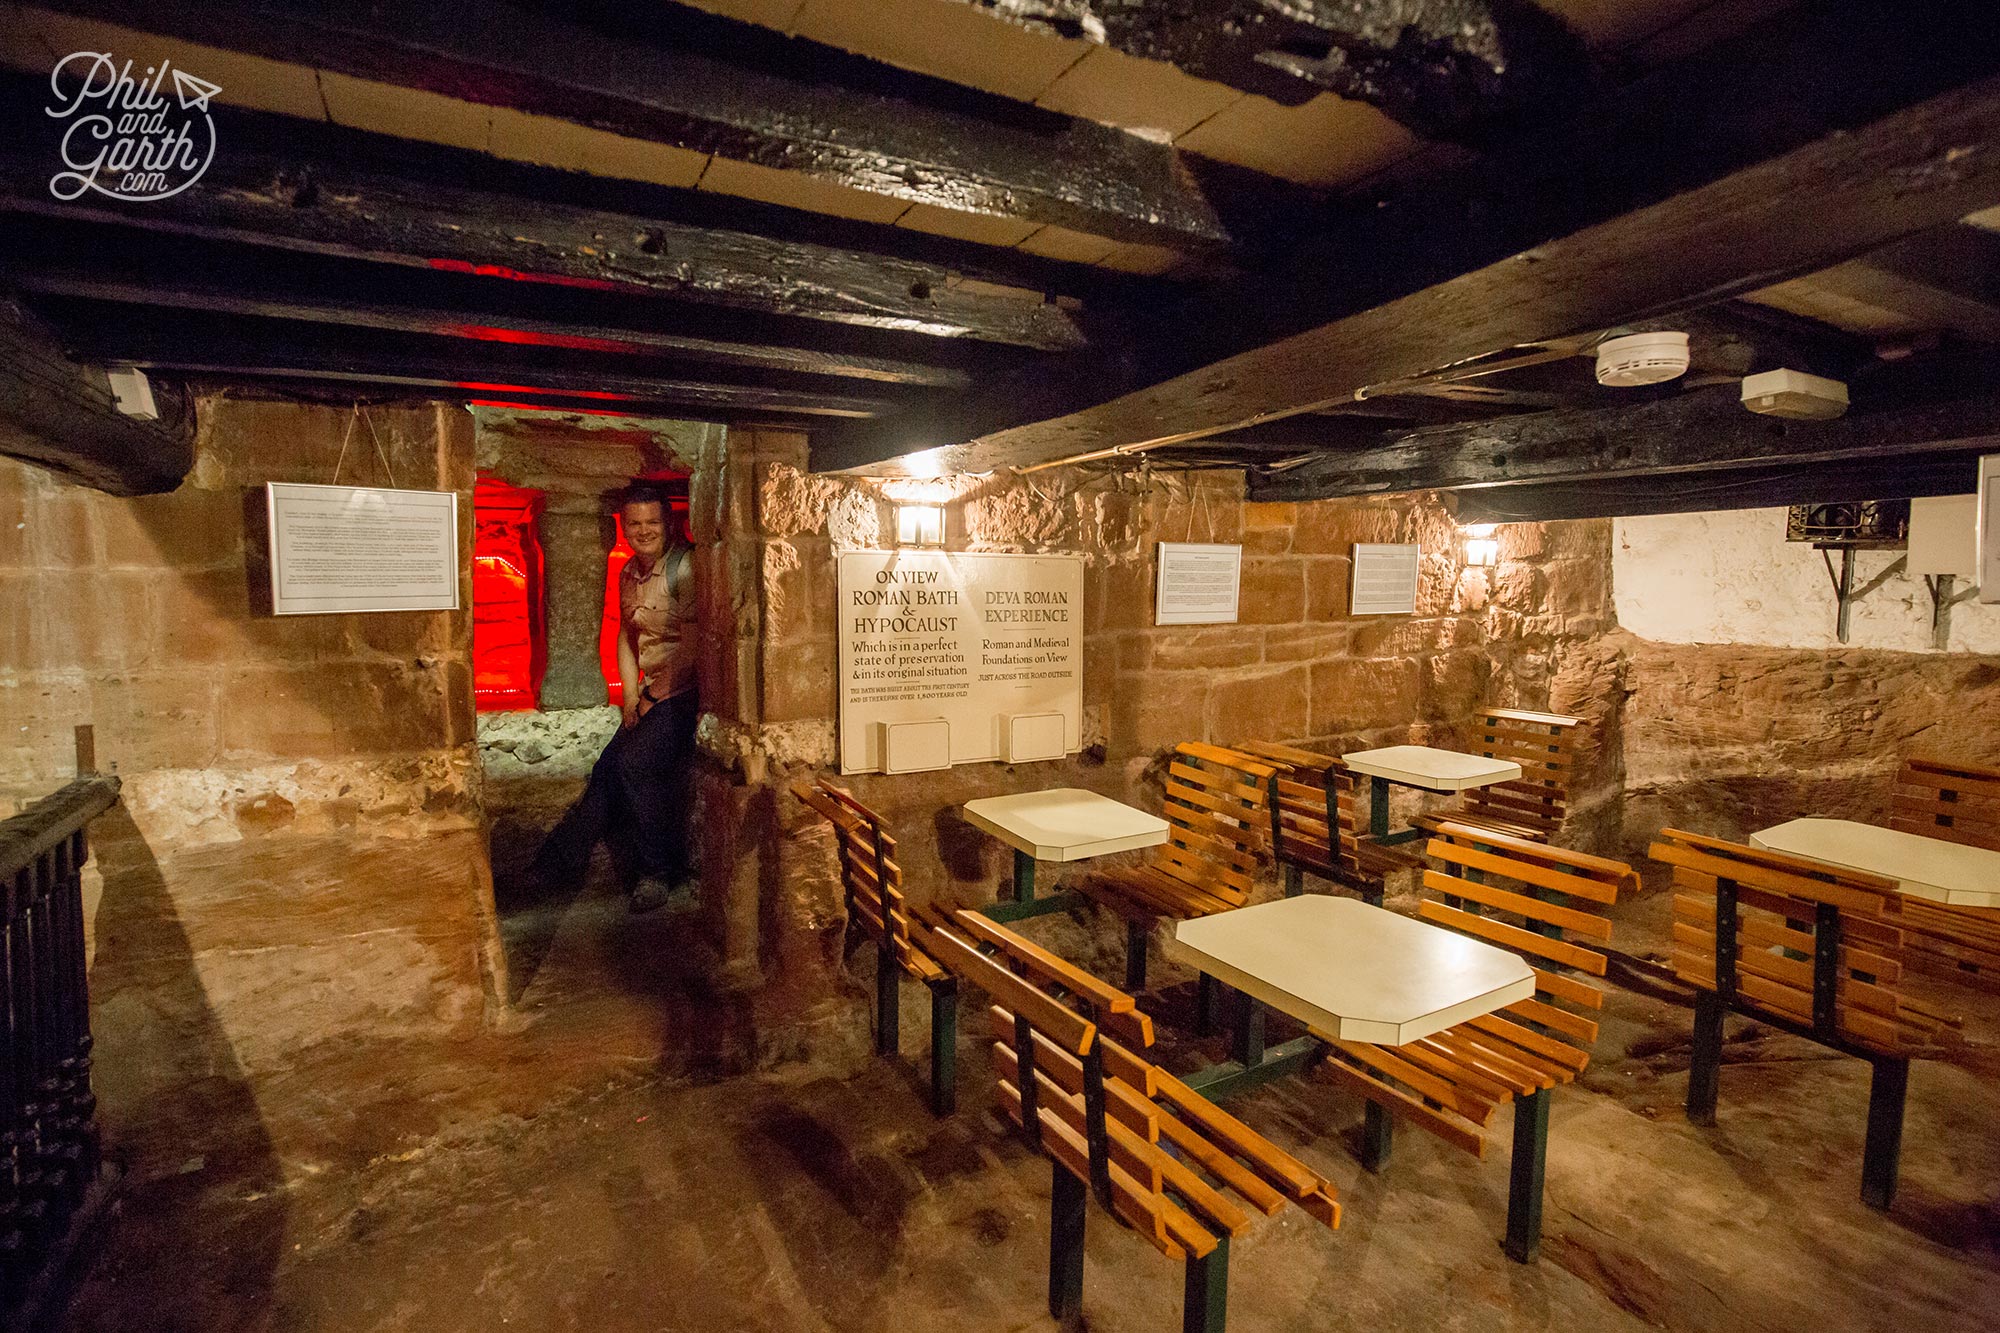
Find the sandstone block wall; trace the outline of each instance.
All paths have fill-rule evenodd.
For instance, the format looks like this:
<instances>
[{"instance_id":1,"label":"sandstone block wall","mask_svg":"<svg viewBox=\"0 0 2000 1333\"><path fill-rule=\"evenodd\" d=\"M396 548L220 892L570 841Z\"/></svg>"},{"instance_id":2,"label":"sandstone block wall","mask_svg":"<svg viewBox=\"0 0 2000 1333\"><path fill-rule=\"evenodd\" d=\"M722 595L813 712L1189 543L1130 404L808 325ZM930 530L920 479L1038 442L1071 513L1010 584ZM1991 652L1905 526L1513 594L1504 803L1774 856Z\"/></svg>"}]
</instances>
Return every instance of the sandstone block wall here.
<instances>
[{"instance_id":1,"label":"sandstone block wall","mask_svg":"<svg viewBox=\"0 0 2000 1333\"><path fill-rule=\"evenodd\" d=\"M9 722L0 738L0 790L19 799L67 780L73 724L94 723L101 766L125 777L125 800L143 832L160 847L233 840L283 827L315 833L410 817L474 822L469 612L279 617L269 615L261 484L266 481L330 482L346 436L343 483L455 489L462 493L461 540L470 548L470 425L458 411L376 408L350 432L344 409L209 399L200 404L197 469L173 494L124 501L71 485L25 465L0 460L0 710Z\"/></svg>"},{"instance_id":2,"label":"sandstone block wall","mask_svg":"<svg viewBox=\"0 0 2000 1333\"><path fill-rule=\"evenodd\" d=\"M1085 556L1084 754L1055 764L970 764L939 773L844 778L903 834L900 857L912 896L990 897L1010 875L1010 853L962 822L957 807L978 796L1073 784L1156 809L1161 755L1179 741L1283 740L1334 750L1409 740L1449 742L1485 700L1579 711L1597 723L1578 793L1583 824L1615 838L1622 787L1615 712L1622 666L1595 646L1611 628L1608 521L1509 527L1496 570L1466 569L1453 518L1433 496L1307 505L1249 505L1237 472L1118 475L1070 469L1013 477L888 480L828 478L804 472L804 438L780 431L732 431L727 487L751 480L752 511L719 532L751 579L762 622L751 708L707 724L706 738L718 762L705 793L712 863L730 865L729 882L713 882L720 952L740 985L764 988L773 1018L784 1004L840 991L836 953L843 921L827 836L784 790L785 782L833 767L837 702L836 549L892 545L894 503L942 503L950 550L1067 551ZM1246 549L1239 624L1155 628L1153 582L1158 541L1240 542ZM1420 541L1425 551L1415 617L1354 617L1347 614L1353 542Z\"/></svg>"},{"instance_id":3,"label":"sandstone block wall","mask_svg":"<svg viewBox=\"0 0 2000 1333\"><path fill-rule=\"evenodd\" d=\"M267 613L263 481L332 482L345 438L341 482L458 491L462 550L471 551L472 423L462 409L374 407L364 421L333 407L207 399L199 404L198 465L177 492L132 501L105 496L0 459L0 797L30 798L72 776L72 726L93 723L99 766L123 778L123 804L92 826L91 978L103 1119L116 1144L195 1159L261 1140L266 1112L336 1103L344 1082L327 1068L384 1046L452 1039L480 1031L488 984L481 962L498 958L477 789L470 669L469 559L462 611L275 618ZM349 844L356 834L386 835L404 854L368 854Z\"/></svg>"}]
</instances>

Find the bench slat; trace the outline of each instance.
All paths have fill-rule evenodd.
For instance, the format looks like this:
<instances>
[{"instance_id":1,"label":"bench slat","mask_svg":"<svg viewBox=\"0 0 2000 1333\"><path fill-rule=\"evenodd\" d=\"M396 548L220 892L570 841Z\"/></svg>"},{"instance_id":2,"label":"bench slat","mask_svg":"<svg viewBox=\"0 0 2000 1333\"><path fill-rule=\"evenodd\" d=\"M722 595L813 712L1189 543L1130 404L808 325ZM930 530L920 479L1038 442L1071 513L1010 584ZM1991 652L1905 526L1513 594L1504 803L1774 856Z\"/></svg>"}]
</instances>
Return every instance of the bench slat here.
<instances>
[{"instance_id":1,"label":"bench slat","mask_svg":"<svg viewBox=\"0 0 2000 1333\"><path fill-rule=\"evenodd\" d=\"M1413 1096L1365 1074L1343 1061L1332 1060L1321 1063L1322 1070L1366 1099L1375 1101L1447 1142L1483 1160L1487 1135L1477 1128L1464 1125Z\"/></svg>"},{"instance_id":2,"label":"bench slat","mask_svg":"<svg viewBox=\"0 0 2000 1333\"><path fill-rule=\"evenodd\" d=\"M1522 952L1532 953L1598 976L1606 975L1607 965L1604 955L1517 927L1425 900L1418 905L1421 918L1491 940Z\"/></svg>"}]
</instances>

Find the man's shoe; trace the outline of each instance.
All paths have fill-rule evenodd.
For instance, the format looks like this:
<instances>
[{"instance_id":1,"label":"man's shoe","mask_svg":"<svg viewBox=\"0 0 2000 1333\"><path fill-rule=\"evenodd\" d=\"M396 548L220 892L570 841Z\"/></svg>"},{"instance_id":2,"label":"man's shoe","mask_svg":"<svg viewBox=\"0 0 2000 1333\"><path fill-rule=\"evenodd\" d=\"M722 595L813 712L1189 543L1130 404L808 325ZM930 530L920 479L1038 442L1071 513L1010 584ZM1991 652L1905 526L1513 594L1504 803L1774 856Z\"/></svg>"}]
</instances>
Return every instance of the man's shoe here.
<instances>
[{"instance_id":1,"label":"man's shoe","mask_svg":"<svg viewBox=\"0 0 2000 1333\"><path fill-rule=\"evenodd\" d=\"M690 876L676 882L661 876L649 875L640 878L629 894L629 908L634 914L650 912L666 906L682 910L693 906L696 896L696 881Z\"/></svg>"}]
</instances>

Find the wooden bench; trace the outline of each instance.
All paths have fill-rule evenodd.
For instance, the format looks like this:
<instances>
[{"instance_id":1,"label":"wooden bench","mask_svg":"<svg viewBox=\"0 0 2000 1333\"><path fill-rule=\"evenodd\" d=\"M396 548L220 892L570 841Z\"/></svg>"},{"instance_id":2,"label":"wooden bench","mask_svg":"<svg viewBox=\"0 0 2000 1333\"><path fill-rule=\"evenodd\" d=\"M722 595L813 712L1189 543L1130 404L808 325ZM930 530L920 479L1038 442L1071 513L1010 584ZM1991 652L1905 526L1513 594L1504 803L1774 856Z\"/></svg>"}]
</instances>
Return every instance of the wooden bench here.
<instances>
[{"instance_id":1,"label":"wooden bench","mask_svg":"<svg viewBox=\"0 0 2000 1333\"><path fill-rule=\"evenodd\" d=\"M932 953L969 985L991 996L995 1068L1002 1109L1031 1145L1052 1159L1049 1311L1066 1328L1080 1327L1085 1223L1089 1197L1171 1259L1185 1261L1183 1329L1190 1333L1220 1333L1225 1328L1229 1242L1249 1230L1255 1213L1274 1215L1290 1201L1330 1228L1339 1226L1340 1207L1328 1181L1150 1061L1151 1029L1132 999L975 912L960 911L942 918L926 914L918 929Z\"/></svg>"},{"instance_id":2,"label":"wooden bench","mask_svg":"<svg viewBox=\"0 0 2000 1333\"><path fill-rule=\"evenodd\" d=\"M1571 1083L1586 1067L1599 1026L1588 1014L1603 1007L1603 991L1588 978L1606 974L1606 956L1569 938L1608 941L1612 923L1600 912L1639 880L1626 864L1491 832L1444 824L1425 849L1439 867L1424 871L1419 918L1523 955L1535 970L1537 995L1396 1048L1328 1039L1328 1057L1318 1068L1368 1099L1361 1160L1370 1171L1381 1171L1389 1155L1394 1114L1483 1159L1492 1120L1500 1105L1514 1104L1506 1254L1523 1264L1536 1259L1540 1240L1549 1097L1553 1087Z\"/></svg>"},{"instance_id":3,"label":"wooden bench","mask_svg":"<svg viewBox=\"0 0 2000 1333\"><path fill-rule=\"evenodd\" d=\"M1459 807L1420 817L1414 823L1432 831L1444 822L1535 841L1552 842L1565 820L1579 719L1569 716L1501 708L1487 708L1472 722L1468 752L1519 764L1523 777L1466 791Z\"/></svg>"},{"instance_id":4,"label":"wooden bench","mask_svg":"<svg viewBox=\"0 0 2000 1333\"><path fill-rule=\"evenodd\" d=\"M1138 991L1145 986L1146 944L1157 919L1190 919L1243 906L1253 889L1265 856L1270 822L1265 790L1274 770L1270 765L1237 751L1191 741L1177 746L1169 759L1162 815L1170 825L1168 839L1144 865L1096 871L1083 878L1079 890L1127 919L1126 988Z\"/></svg>"},{"instance_id":5,"label":"wooden bench","mask_svg":"<svg viewBox=\"0 0 2000 1333\"><path fill-rule=\"evenodd\" d=\"M1922 758L1908 759L1898 776L1891 806L1891 827L1910 833L2000 852L2000 768ZM1905 895L1900 899L1910 967L1987 990L2000 991L2000 910L1951 906Z\"/></svg>"},{"instance_id":6,"label":"wooden bench","mask_svg":"<svg viewBox=\"0 0 2000 1333\"><path fill-rule=\"evenodd\" d=\"M879 1054L895 1054L899 1049L900 979L905 974L925 984L931 994L931 1102L934 1113L947 1116L955 1110L956 979L911 938L909 913L901 891L903 874L895 857L896 843L880 817L844 789L823 778L793 785L793 796L833 824L848 922L848 942L864 937L876 946L875 1048Z\"/></svg>"},{"instance_id":7,"label":"wooden bench","mask_svg":"<svg viewBox=\"0 0 2000 1333\"><path fill-rule=\"evenodd\" d=\"M1886 1210L1895 1193L1909 1061L1953 1039L1958 1022L1910 1001L1898 989L1906 962L1894 882L1867 874L1668 828L1649 849L1654 860L1673 867L1674 970L1697 993L1687 1110L1691 1122L1714 1125L1725 1014L1731 1010L1870 1062L1873 1069L1862 1175L1862 1201Z\"/></svg>"},{"instance_id":8,"label":"wooden bench","mask_svg":"<svg viewBox=\"0 0 2000 1333\"><path fill-rule=\"evenodd\" d=\"M1300 893L1304 873L1356 890L1371 904L1382 905L1388 875L1423 868L1421 856L1359 837L1355 776L1338 759L1272 742L1251 742L1240 747L1244 752L1277 768L1268 788L1273 856L1281 868L1287 897Z\"/></svg>"}]
</instances>

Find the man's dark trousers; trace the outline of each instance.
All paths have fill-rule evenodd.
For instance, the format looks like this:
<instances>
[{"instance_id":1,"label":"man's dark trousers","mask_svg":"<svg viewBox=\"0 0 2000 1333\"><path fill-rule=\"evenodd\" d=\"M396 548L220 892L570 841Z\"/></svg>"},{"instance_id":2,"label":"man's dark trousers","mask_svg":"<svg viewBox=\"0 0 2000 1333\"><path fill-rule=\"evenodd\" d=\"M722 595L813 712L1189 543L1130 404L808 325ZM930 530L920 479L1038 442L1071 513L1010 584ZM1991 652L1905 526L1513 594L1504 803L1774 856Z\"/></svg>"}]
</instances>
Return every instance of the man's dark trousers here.
<instances>
[{"instance_id":1,"label":"man's dark trousers","mask_svg":"<svg viewBox=\"0 0 2000 1333\"><path fill-rule=\"evenodd\" d=\"M620 730L599 756L585 791L550 834L535 861L544 878L578 878L586 871L593 846L606 835L628 837L639 874L678 882L689 873L689 823L697 693L690 688L650 708L632 728Z\"/></svg>"}]
</instances>

